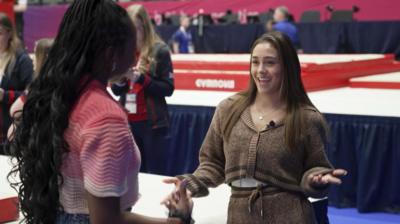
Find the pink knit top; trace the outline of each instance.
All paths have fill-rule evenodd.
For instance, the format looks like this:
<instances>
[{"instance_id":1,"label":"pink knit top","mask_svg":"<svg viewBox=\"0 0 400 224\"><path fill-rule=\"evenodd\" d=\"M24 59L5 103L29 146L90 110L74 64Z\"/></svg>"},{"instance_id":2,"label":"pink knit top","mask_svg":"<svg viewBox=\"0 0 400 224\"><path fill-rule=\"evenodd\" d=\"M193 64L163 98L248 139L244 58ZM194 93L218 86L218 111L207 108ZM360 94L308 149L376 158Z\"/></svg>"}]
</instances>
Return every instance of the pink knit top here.
<instances>
[{"instance_id":1,"label":"pink knit top","mask_svg":"<svg viewBox=\"0 0 400 224\"><path fill-rule=\"evenodd\" d=\"M122 210L134 205L138 198L138 173L140 165L140 155L128 125L127 116L123 108L119 106L106 91L106 86L95 80L88 85L79 98L70 115L69 126L66 130L64 136L69 145L70 152L65 155L61 170L64 181L60 188L60 202L66 213L77 214L88 214L88 203L86 197L86 191L95 196L100 197L120 197L121 209Z\"/></svg>"}]
</instances>

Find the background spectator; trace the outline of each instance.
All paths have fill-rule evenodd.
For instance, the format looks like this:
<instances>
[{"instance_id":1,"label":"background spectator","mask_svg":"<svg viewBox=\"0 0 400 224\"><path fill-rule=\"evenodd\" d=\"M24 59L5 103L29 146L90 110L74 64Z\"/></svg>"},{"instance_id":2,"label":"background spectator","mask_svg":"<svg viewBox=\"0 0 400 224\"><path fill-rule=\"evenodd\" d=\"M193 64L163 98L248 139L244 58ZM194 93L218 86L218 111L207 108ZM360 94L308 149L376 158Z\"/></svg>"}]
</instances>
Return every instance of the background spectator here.
<instances>
[{"instance_id":1,"label":"background spectator","mask_svg":"<svg viewBox=\"0 0 400 224\"><path fill-rule=\"evenodd\" d=\"M189 17L185 16L181 16L180 21L180 28L174 33L172 37L173 41L173 49L174 53L179 53L183 54L188 53L194 53L194 50L192 42L192 36L190 32L188 30L189 24L190 26L190 21Z\"/></svg>"},{"instance_id":2,"label":"background spectator","mask_svg":"<svg viewBox=\"0 0 400 224\"><path fill-rule=\"evenodd\" d=\"M3 143L6 137L7 131L12 121L9 113L10 107L15 100L21 95L31 81L33 74L33 66L32 61L27 53L23 49L20 41L17 36L16 31L12 23L5 13L0 13L0 101L1 105L0 110L0 142Z\"/></svg>"},{"instance_id":3,"label":"background spectator","mask_svg":"<svg viewBox=\"0 0 400 224\"><path fill-rule=\"evenodd\" d=\"M280 6L275 9L273 17L275 23L273 26L273 30L279 31L287 35L291 40L297 49L301 47L300 46L298 35L298 31L297 28L289 18L293 18L290 15L289 10L284 6Z\"/></svg>"},{"instance_id":4,"label":"background spectator","mask_svg":"<svg viewBox=\"0 0 400 224\"><path fill-rule=\"evenodd\" d=\"M126 74L126 78L120 82L112 85L112 89L115 95L121 96L121 102L128 111L128 118L133 135L141 153L142 161L141 171L144 172L156 173L156 171L165 170L165 145L164 141L169 125L169 117L167 105L165 99L166 96L171 96L174 90L173 70L169 48L155 33L148 14L143 6L139 5L131 5L127 10L130 17L137 29L137 49L140 49L139 55L139 60L136 66Z\"/></svg>"},{"instance_id":5,"label":"background spectator","mask_svg":"<svg viewBox=\"0 0 400 224\"><path fill-rule=\"evenodd\" d=\"M35 46L34 55L35 53L34 68L35 72L34 73L34 78L36 78L40 72L40 70L44 63L53 44L54 40L49 38L44 38L37 41ZM12 105L10 109L10 115L14 120L19 118L21 116L24 104L26 102L27 90L21 94L21 95ZM15 124L13 123L9 128L8 130L7 137L10 141L11 138L15 128Z\"/></svg>"}]
</instances>

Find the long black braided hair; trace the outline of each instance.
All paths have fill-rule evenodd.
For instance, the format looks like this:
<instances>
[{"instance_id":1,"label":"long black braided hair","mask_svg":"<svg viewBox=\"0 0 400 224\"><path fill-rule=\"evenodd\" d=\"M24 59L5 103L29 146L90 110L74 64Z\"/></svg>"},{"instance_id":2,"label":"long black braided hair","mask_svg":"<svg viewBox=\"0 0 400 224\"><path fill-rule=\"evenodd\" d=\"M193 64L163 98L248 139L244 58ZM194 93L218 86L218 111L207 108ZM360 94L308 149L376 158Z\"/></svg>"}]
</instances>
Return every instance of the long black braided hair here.
<instances>
[{"instance_id":1,"label":"long black braided hair","mask_svg":"<svg viewBox=\"0 0 400 224\"><path fill-rule=\"evenodd\" d=\"M95 74L91 73L96 57L111 47L117 54L121 54L127 41L136 41L135 31L126 11L111 0L75 0L65 13L53 46L38 76L31 85L29 91L22 115L17 124L13 139L10 143L10 153L16 160L16 164L8 176L19 174L20 183L12 183L13 188L17 188L22 212L25 217L25 222L29 224L53 224L59 212L63 210L59 200L59 187L63 181L60 169L62 162L63 154L68 153L68 145L63 136L64 132L69 125L69 115L74 104L77 100L81 90L86 86L81 83L84 76L89 75L86 83L95 78Z\"/></svg>"}]
</instances>

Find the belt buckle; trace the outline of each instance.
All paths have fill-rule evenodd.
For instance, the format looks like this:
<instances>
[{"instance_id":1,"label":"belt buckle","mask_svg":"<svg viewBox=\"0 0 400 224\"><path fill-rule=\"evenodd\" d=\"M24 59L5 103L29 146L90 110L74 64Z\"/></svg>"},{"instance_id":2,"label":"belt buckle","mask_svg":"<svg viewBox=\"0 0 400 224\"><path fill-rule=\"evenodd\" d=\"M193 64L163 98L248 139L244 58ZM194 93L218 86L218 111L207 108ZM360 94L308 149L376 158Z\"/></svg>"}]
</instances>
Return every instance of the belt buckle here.
<instances>
[{"instance_id":1,"label":"belt buckle","mask_svg":"<svg viewBox=\"0 0 400 224\"><path fill-rule=\"evenodd\" d=\"M259 186L263 187L267 186L267 184L259 181L252 178L240 178L242 179L235 180L231 182L231 186L242 188L255 188Z\"/></svg>"}]
</instances>

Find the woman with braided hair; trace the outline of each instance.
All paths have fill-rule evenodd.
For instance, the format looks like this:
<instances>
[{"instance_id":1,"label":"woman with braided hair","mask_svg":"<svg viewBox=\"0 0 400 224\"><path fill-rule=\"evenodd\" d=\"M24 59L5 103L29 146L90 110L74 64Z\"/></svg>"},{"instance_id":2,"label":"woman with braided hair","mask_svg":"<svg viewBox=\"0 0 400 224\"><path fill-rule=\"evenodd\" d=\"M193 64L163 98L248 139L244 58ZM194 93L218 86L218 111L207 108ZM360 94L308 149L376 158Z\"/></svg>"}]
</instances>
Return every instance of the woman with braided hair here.
<instances>
[{"instance_id":1,"label":"woman with braided hair","mask_svg":"<svg viewBox=\"0 0 400 224\"><path fill-rule=\"evenodd\" d=\"M31 84L23 112L16 123L16 129L10 147L10 154L18 161L9 175L19 175L20 183L11 183L18 191L21 208L26 224L103 223L189 223L192 205L191 199L186 197L184 183L174 199L167 202L168 207L177 218L151 218L125 211L134 205L139 197L138 188L138 172L140 165L140 155L129 128L125 111L107 92L106 87L109 79L119 79L135 62L136 35L134 27L125 10L110 0L78 0L73 2L65 13L53 45L37 78Z\"/></svg>"}]
</instances>

